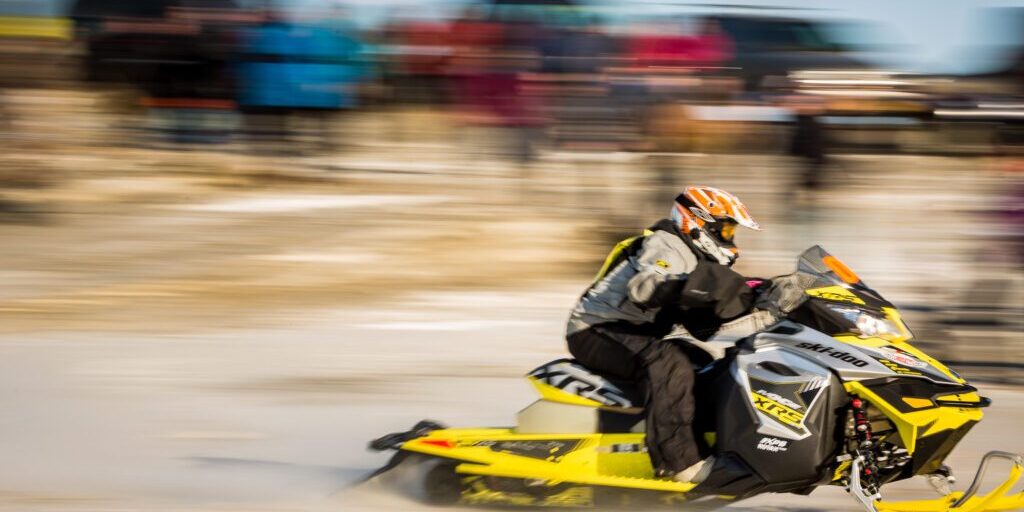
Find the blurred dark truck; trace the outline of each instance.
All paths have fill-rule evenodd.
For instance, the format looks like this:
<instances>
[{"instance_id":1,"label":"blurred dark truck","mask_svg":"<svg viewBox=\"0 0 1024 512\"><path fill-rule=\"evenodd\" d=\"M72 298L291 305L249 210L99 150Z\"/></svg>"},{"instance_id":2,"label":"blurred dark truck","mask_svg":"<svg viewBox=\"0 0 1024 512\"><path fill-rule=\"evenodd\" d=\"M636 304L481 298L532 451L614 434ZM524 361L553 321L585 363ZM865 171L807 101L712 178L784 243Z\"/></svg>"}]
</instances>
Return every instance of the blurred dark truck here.
<instances>
[{"instance_id":1,"label":"blurred dark truck","mask_svg":"<svg viewBox=\"0 0 1024 512\"><path fill-rule=\"evenodd\" d=\"M899 50L884 41L888 39L881 26L861 21L830 20L824 21L791 17L731 13L703 16L700 24L715 23L731 40L734 54L723 72L741 79L747 93L766 93L767 97L794 94L819 97L823 117L820 121L829 129L831 150L905 150L906 133L918 133L925 129L931 114L930 79L917 75L884 70L869 61L868 56Z\"/></svg>"},{"instance_id":2,"label":"blurred dark truck","mask_svg":"<svg viewBox=\"0 0 1024 512\"><path fill-rule=\"evenodd\" d=\"M724 14L703 17L703 23L717 23L720 28L731 40L734 46L734 56L729 64L743 79L747 90L756 90L762 87L767 77L785 77L794 72L813 70L862 70L871 67L851 56L850 50L830 39L828 27L823 23L811 20L793 18Z\"/></svg>"}]
</instances>

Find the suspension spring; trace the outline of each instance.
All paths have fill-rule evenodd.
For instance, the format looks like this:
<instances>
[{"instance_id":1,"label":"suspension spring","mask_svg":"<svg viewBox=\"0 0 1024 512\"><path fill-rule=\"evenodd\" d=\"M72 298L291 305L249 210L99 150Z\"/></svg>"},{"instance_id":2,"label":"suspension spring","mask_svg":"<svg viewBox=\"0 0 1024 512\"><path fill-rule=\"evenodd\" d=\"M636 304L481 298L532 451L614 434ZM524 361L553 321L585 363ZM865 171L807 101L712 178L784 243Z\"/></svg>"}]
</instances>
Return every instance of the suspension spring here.
<instances>
[{"instance_id":1,"label":"suspension spring","mask_svg":"<svg viewBox=\"0 0 1024 512\"><path fill-rule=\"evenodd\" d=\"M855 436L857 443L855 456L862 458L861 472L860 479L865 489L872 495L878 492L878 464L874 448L875 444L867 409L867 402L859 398L853 398L850 403L851 410L853 415Z\"/></svg>"}]
</instances>

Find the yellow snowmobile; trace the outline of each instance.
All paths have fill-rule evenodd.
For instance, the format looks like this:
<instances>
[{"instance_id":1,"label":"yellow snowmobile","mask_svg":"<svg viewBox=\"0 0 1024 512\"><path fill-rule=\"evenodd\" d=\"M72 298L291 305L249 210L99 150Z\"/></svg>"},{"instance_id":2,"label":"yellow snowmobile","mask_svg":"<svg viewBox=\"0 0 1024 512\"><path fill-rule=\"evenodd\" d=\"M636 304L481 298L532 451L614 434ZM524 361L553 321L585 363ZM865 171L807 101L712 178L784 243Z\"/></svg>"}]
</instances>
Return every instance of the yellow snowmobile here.
<instances>
[{"instance_id":1,"label":"yellow snowmobile","mask_svg":"<svg viewBox=\"0 0 1024 512\"><path fill-rule=\"evenodd\" d=\"M697 485L655 477L644 443L642 406L631 384L603 376L571 360L556 360L540 366L526 375L541 397L518 413L516 426L507 428L449 428L424 420L410 430L381 437L370 444L372 450L398 450L392 460L375 475L414 461L421 470L423 495L434 504L517 505L536 507L571 507L680 505L685 510L712 510L765 492L807 494L822 485L841 485L869 512L1024 510L1024 493L1009 494L1024 470L1022 456L1000 452L987 453L972 485L964 492L949 492L951 473L942 461L978 421L989 402L959 375L911 345L912 336L896 309L841 262L816 245L802 254L795 273L773 280L775 290L784 282L801 298L786 305L761 301L774 320L756 332L742 338L697 373L697 433L703 433L702 455L717 455L710 477ZM884 484L921 475L946 492L942 498L909 502L885 502L880 491ZM1006 458L1012 467L1004 483L982 496L978 486L989 461Z\"/></svg>"}]
</instances>

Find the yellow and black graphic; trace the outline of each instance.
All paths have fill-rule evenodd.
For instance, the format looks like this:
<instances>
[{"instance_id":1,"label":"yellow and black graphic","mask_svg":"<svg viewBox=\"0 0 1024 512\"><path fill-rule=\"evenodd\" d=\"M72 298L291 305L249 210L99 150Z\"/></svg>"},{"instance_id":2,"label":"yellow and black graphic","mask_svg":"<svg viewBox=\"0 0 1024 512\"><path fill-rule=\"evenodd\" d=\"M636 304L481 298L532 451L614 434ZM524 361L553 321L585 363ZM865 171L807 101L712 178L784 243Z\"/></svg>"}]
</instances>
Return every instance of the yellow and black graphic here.
<instances>
[{"instance_id":1,"label":"yellow and black graphic","mask_svg":"<svg viewBox=\"0 0 1024 512\"><path fill-rule=\"evenodd\" d=\"M473 446L485 446L493 451L555 462L559 461L564 455L576 449L580 444L580 440L486 440L473 443Z\"/></svg>"},{"instance_id":2,"label":"yellow and black graphic","mask_svg":"<svg viewBox=\"0 0 1024 512\"><path fill-rule=\"evenodd\" d=\"M860 305L866 305L865 301L849 290L841 286L836 285L832 286L810 289L806 290L806 294L815 297L830 301L845 302Z\"/></svg>"},{"instance_id":3,"label":"yellow and black graphic","mask_svg":"<svg viewBox=\"0 0 1024 512\"><path fill-rule=\"evenodd\" d=\"M751 392L753 403L756 409L765 413L797 431L803 432L802 423L804 414L765 395L760 393L762 392L756 391Z\"/></svg>"},{"instance_id":4,"label":"yellow and black graphic","mask_svg":"<svg viewBox=\"0 0 1024 512\"><path fill-rule=\"evenodd\" d=\"M751 400L755 409L780 423L787 428L798 434L805 434L809 433L804 424L805 419L816 399L828 385L820 379L814 379L804 382L795 382L779 383L767 381L751 377L749 381L751 386Z\"/></svg>"}]
</instances>

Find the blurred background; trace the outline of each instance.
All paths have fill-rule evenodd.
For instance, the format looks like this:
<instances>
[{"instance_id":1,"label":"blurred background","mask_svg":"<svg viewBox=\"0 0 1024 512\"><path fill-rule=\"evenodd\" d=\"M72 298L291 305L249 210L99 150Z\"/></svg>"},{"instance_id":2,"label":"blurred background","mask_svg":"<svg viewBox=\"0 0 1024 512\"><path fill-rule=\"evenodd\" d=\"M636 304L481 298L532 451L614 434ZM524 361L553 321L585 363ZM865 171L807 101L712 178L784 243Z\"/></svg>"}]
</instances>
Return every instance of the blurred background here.
<instances>
[{"instance_id":1,"label":"blurred background","mask_svg":"<svg viewBox=\"0 0 1024 512\"><path fill-rule=\"evenodd\" d=\"M519 375L563 353L567 313L612 245L664 216L682 186L715 185L739 196L765 230L737 234L743 255L736 269L753 277L789 273L802 249L820 243L902 309L924 348L997 398L991 414L953 458L970 466L987 449L1024 449L1011 435L1024 410L1015 386L1024 384L1024 60L1024 2L931 0L689 2L670 0L0 0L0 461L0 510L409 510L414 504L383 489L348 486L384 460L363 450L365 440L429 417L453 424L504 424L532 397ZM840 495L798 497L806 510L857 510ZM752 502L756 511L794 502L787 498Z\"/></svg>"}]
</instances>

